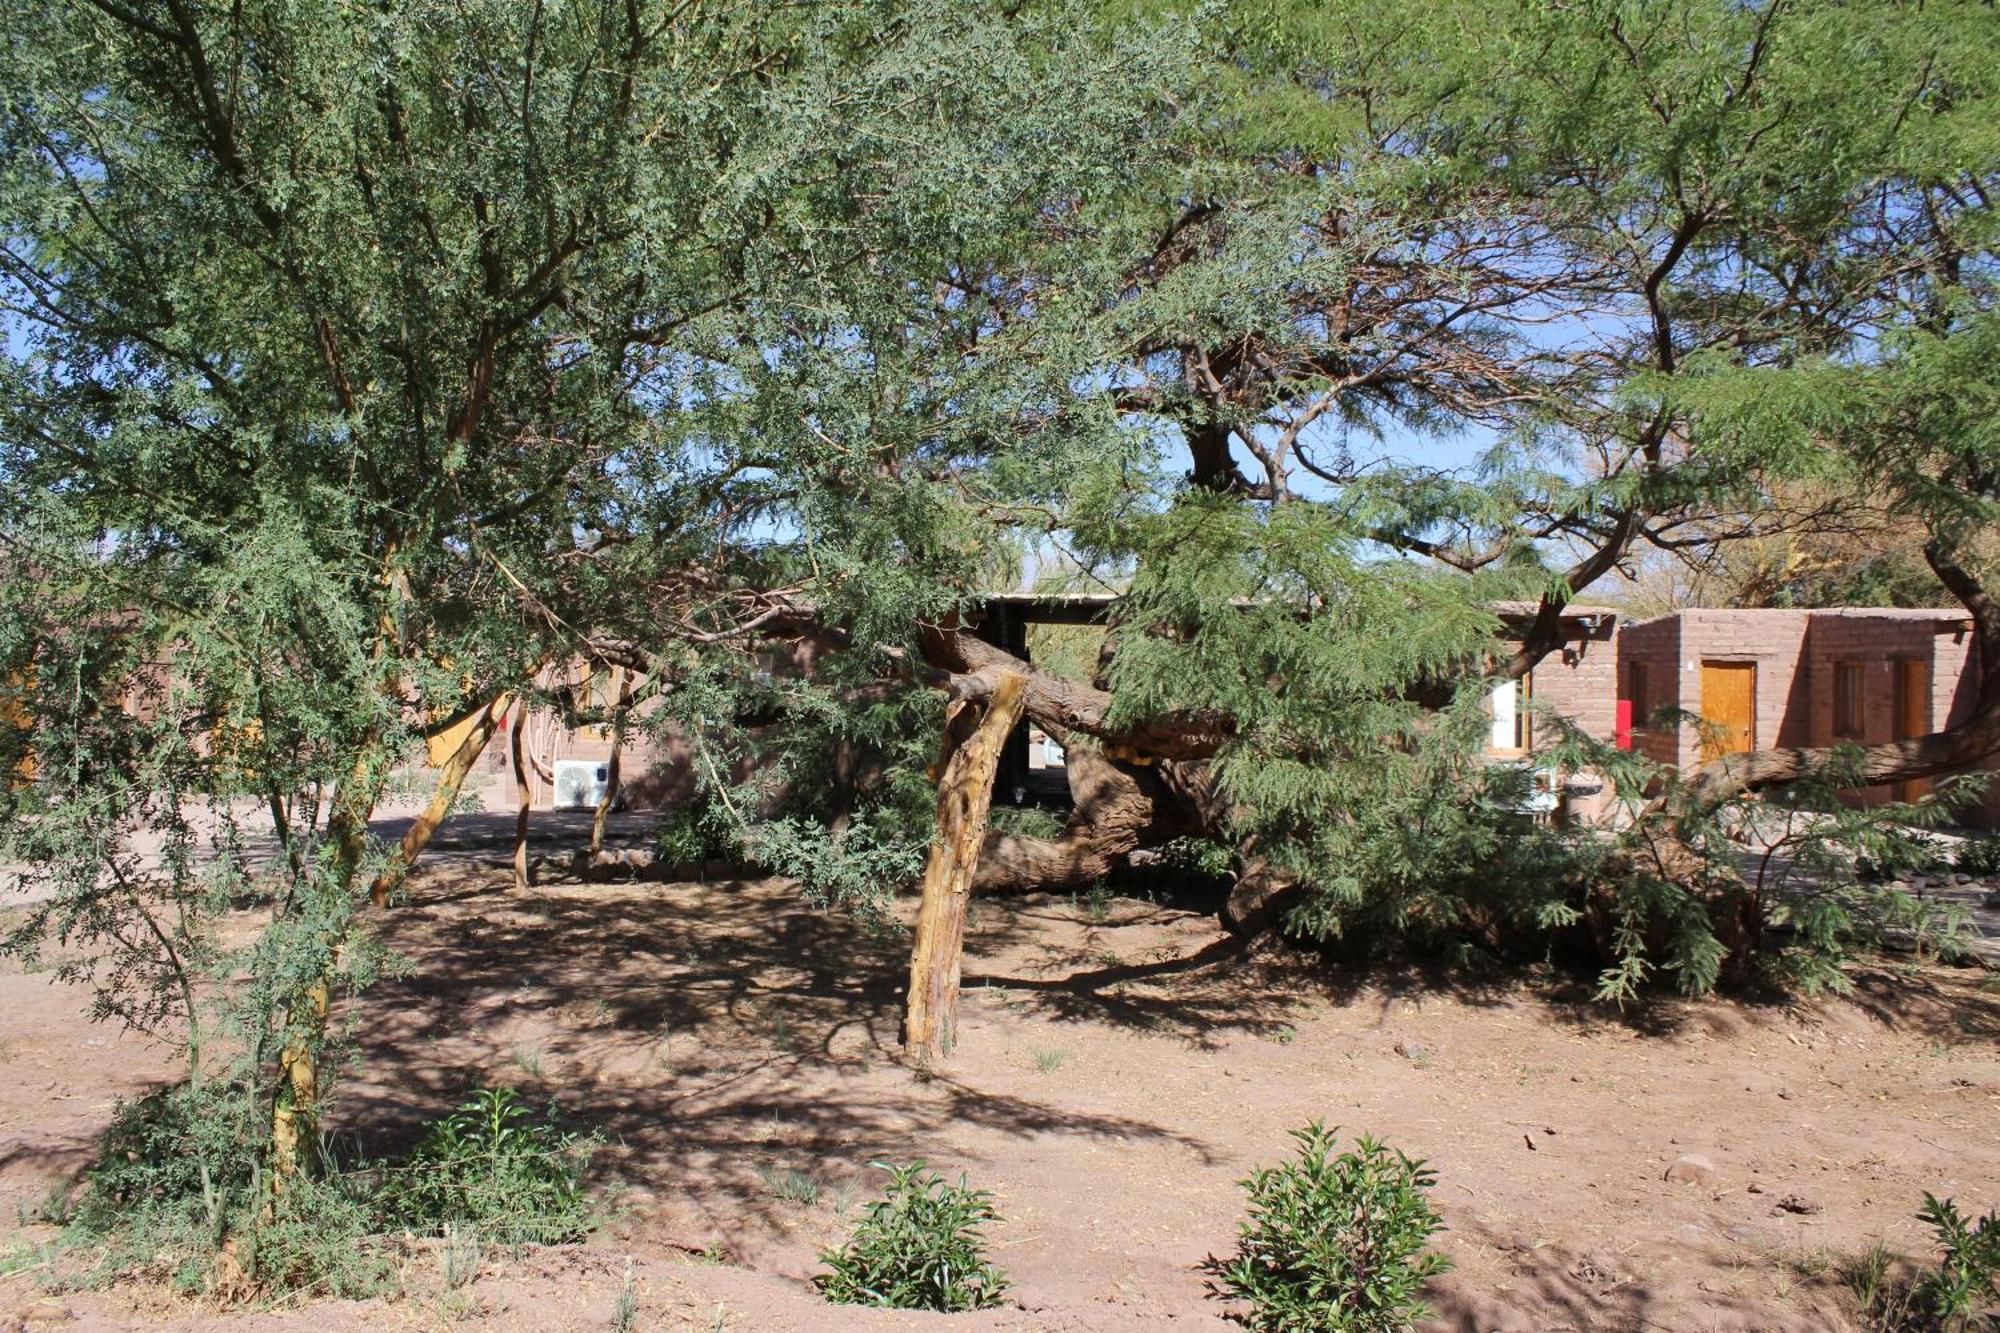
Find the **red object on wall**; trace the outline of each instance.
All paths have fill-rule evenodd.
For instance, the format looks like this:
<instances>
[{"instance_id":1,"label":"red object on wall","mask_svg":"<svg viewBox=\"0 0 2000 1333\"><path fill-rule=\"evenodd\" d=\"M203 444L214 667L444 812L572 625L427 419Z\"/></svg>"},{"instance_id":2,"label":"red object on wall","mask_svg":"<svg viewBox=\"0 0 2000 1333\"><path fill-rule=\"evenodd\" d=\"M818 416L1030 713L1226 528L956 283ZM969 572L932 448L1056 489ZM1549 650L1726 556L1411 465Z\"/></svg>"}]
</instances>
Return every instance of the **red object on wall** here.
<instances>
[{"instance_id":1,"label":"red object on wall","mask_svg":"<svg viewBox=\"0 0 2000 1333\"><path fill-rule=\"evenodd\" d=\"M1632 722L1633 704L1630 699L1618 699L1616 703L1616 712L1614 730L1616 749L1627 751L1633 749L1633 726Z\"/></svg>"}]
</instances>

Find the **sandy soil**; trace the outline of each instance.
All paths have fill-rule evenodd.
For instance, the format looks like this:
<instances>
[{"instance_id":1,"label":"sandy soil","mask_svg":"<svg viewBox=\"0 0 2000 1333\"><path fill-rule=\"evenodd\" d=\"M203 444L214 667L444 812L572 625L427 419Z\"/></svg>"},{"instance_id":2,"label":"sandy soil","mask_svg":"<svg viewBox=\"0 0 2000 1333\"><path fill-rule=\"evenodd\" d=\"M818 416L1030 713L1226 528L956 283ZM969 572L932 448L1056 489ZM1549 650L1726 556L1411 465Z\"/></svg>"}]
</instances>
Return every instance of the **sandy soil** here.
<instances>
[{"instance_id":1,"label":"sandy soil","mask_svg":"<svg viewBox=\"0 0 2000 1333\"><path fill-rule=\"evenodd\" d=\"M2000 1204L2000 996L1979 971L1864 970L1854 999L1781 1007L1673 1003L1625 1020L1553 982L1484 990L1417 975L1326 973L1289 957L1246 957L1208 916L1123 899L1098 921L1083 903L1045 898L976 904L959 1051L944 1075L919 1079L895 1057L903 942L818 915L779 882L548 887L519 899L499 872L447 858L387 921L389 942L412 968L350 1011L360 1056L343 1084L335 1124L386 1151L478 1082L512 1082L607 1136L596 1170L616 1198L613 1218L586 1248L490 1256L476 1283L445 1292L436 1256L413 1255L402 1299L222 1313L149 1287L46 1297L33 1270L0 1279L0 1328L381 1329L605 1330L629 1280L642 1329L1226 1329L1225 1309L1204 1294L1203 1259L1230 1250L1245 1173L1288 1152L1287 1131L1313 1118L1378 1135L1434 1164L1453 1271L1434 1290L1435 1330L1816 1330L1854 1327L1828 1260L1874 1243L1921 1249L1914 1209L1927 1188L1980 1209ZM150 1086L172 1068L161 1051L82 1020L83 995L12 968L0 971L0 1252L47 1231L13 1226L17 1208L82 1168L117 1094ZM923 1158L995 1191L1004 1217L994 1255L1016 1281L1006 1310L951 1317L829 1309L810 1290L817 1250L843 1235L880 1159ZM820 1182L817 1204L785 1202L770 1181L789 1168ZM1667 1165L1692 1152L1716 1166L1708 1185L1669 1183Z\"/></svg>"}]
</instances>

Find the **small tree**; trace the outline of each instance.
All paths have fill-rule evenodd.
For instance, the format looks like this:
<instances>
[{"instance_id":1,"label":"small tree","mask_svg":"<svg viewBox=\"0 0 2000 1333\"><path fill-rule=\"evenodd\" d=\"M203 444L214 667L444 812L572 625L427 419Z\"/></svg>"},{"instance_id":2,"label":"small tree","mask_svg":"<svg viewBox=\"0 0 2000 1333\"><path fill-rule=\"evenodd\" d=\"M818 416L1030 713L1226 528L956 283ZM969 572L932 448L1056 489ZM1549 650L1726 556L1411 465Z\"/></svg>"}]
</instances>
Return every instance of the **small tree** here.
<instances>
[{"instance_id":1,"label":"small tree","mask_svg":"<svg viewBox=\"0 0 2000 1333\"><path fill-rule=\"evenodd\" d=\"M984 1227L999 1220L989 1192L969 1188L963 1176L953 1185L920 1162L899 1166L878 1162L870 1164L891 1174L885 1197L869 1204L847 1244L820 1255L829 1270L815 1279L829 1302L901 1309L925 1309L949 1312L995 1306L1009 1284L1004 1274L987 1260Z\"/></svg>"},{"instance_id":2,"label":"small tree","mask_svg":"<svg viewBox=\"0 0 2000 1333\"><path fill-rule=\"evenodd\" d=\"M1160 64L1047 19L948 3L704 7L653 0L551 6L433 0L375 9L262 1L54 6L8 0L0 56L0 290L8 332L0 374L0 840L47 892L6 943L24 955L48 940L109 957L94 973L100 1012L186 1042L194 1086L255 1104L267 1131L249 1177L282 1194L313 1164L336 1006L374 975L365 898L408 863L370 838L369 817L424 737L471 719L481 741L551 665L575 657L645 670L658 690L705 653L750 676L738 644L797 598L815 603L867 645L908 633L912 611L947 611L967 577L1002 551L957 482L969 462L1013 453L1042 468L1091 431L1052 412L1090 339L1030 343L995 316L1001 267L1029 244L1063 244L1054 218L1154 132ZM240 907L268 909L267 928L247 949L221 949L213 922ZM224 1222L254 1225L269 1200L223 1200ZM261 824L278 847L274 868L253 855Z\"/></svg>"},{"instance_id":3,"label":"small tree","mask_svg":"<svg viewBox=\"0 0 2000 1333\"><path fill-rule=\"evenodd\" d=\"M1350 1152L1336 1153L1339 1132L1315 1122L1292 1133L1300 1147L1295 1161L1257 1171L1243 1183L1249 1195L1250 1213L1240 1230L1238 1251L1230 1261L1214 1263L1217 1293L1247 1303L1249 1325L1266 1333L1400 1333L1428 1313L1420 1293L1427 1282L1448 1270L1450 1262L1427 1246L1442 1224L1426 1195L1437 1177L1423 1164L1364 1135Z\"/></svg>"}]
</instances>

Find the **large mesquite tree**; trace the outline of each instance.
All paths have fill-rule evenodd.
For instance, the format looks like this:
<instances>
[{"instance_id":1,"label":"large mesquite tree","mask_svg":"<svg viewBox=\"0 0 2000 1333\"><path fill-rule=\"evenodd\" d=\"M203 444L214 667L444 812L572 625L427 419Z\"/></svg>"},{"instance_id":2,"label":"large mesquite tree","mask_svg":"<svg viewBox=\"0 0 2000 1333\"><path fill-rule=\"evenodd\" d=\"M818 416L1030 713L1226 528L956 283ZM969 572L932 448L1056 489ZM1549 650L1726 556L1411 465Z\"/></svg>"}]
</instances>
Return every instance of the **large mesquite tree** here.
<instances>
[{"instance_id":1,"label":"large mesquite tree","mask_svg":"<svg viewBox=\"0 0 2000 1333\"><path fill-rule=\"evenodd\" d=\"M95 957L100 1010L186 1041L194 1080L261 1109L244 1150L281 1186L306 1164L319 1111L332 1008L375 967L363 916L368 884L388 864L367 820L423 734L491 711L550 662L578 655L664 674L803 598L874 634L915 595L939 605L989 559L986 542L945 505L960 460L1019 452L1023 469L1048 471L1087 425L1056 418L1025 431L1076 356L1062 337L1024 346L979 289L951 284L1036 236L1061 244L1060 209L1150 131L1159 63L972 6L856 3L798 7L450 0L378 7L149 0L7 7L0 73L0 285L8 343L0 369L0 663L7 713L6 851L45 892L8 945L28 952L52 936ZM217 943L217 914L248 904L269 912L262 934L235 954Z\"/></svg>"},{"instance_id":2,"label":"large mesquite tree","mask_svg":"<svg viewBox=\"0 0 2000 1333\"><path fill-rule=\"evenodd\" d=\"M1645 6L1241 5L1219 12L1222 59L1182 147L1086 219L1129 247L1118 313L1129 335L1102 392L1158 450L1105 485L1083 480L1046 526L1065 551L1125 593L1093 681L1030 674L1027 710L1041 726L1102 753L1080 765L1079 814L1061 840L993 838L982 878L989 887L1089 881L1138 847L1194 829L1236 844L1250 911L1275 887L1306 887L1298 924L1331 934L1360 911L1398 920L1453 909L1424 890L1493 841L1450 837L1430 814L1478 798L1476 698L1495 676L1521 675L1557 646L1562 608L1640 552L1696 552L1764 526L1774 492L1813 473L1811 449L1839 451L1838 488L1892 486L1899 506L1937 519L1939 575L1986 624L1968 541L1993 515L1977 356L1989 268L1993 14L1984 7L1689 3ZM1988 711L1969 730L1869 759L1868 777L1944 771L1992 751ZM1015 663L962 633L939 632L929 654L971 696ZM1714 796L1795 777L1812 756L1767 756L1702 776L1692 790ZM1505 639L1487 605L1521 598L1530 612Z\"/></svg>"}]
</instances>

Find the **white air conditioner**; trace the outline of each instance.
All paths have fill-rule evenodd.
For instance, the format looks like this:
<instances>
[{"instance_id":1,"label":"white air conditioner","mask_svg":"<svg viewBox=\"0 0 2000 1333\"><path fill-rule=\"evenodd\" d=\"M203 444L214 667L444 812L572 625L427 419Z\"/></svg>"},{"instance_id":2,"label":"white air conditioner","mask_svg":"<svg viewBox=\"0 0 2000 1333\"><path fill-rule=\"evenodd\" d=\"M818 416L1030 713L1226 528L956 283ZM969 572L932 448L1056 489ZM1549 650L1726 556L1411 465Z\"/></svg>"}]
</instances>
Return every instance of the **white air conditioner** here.
<instances>
[{"instance_id":1,"label":"white air conditioner","mask_svg":"<svg viewBox=\"0 0 2000 1333\"><path fill-rule=\"evenodd\" d=\"M554 764L554 807L560 809L595 808L603 798L608 781L608 765L603 761L557 760Z\"/></svg>"}]
</instances>

